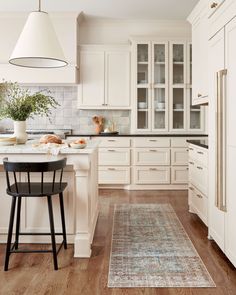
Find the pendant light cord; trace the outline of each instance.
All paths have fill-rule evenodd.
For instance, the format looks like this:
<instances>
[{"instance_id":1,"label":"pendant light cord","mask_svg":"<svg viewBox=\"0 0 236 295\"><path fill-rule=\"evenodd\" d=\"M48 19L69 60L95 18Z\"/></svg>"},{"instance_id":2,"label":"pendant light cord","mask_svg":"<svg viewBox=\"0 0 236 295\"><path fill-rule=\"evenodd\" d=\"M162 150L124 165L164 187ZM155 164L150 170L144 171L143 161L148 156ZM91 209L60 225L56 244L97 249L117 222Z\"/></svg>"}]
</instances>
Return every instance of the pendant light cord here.
<instances>
[{"instance_id":1,"label":"pendant light cord","mask_svg":"<svg viewBox=\"0 0 236 295\"><path fill-rule=\"evenodd\" d=\"M41 0L39 0L39 8L38 10L40 13L41 9Z\"/></svg>"}]
</instances>

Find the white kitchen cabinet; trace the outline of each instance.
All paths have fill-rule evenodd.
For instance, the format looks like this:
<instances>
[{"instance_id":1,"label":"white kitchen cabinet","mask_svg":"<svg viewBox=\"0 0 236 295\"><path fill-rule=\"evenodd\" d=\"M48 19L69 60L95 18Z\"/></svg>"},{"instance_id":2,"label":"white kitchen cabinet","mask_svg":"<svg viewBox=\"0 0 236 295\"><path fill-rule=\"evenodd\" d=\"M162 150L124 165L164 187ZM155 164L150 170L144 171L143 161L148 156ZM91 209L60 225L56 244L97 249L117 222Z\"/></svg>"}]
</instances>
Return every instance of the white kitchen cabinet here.
<instances>
[{"instance_id":1,"label":"white kitchen cabinet","mask_svg":"<svg viewBox=\"0 0 236 295\"><path fill-rule=\"evenodd\" d=\"M112 137L108 136L110 137L100 138L99 137L100 144L99 142L99 147L102 148L104 147L107 148L111 147L122 148L130 147L131 141L132 140L128 137Z\"/></svg>"},{"instance_id":2,"label":"white kitchen cabinet","mask_svg":"<svg viewBox=\"0 0 236 295\"><path fill-rule=\"evenodd\" d=\"M200 192L196 189L196 187L190 185L189 188L189 203L193 212L197 214L206 225L208 224L207 218L208 214L208 199Z\"/></svg>"},{"instance_id":3,"label":"white kitchen cabinet","mask_svg":"<svg viewBox=\"0 0 236 295\"><path fill-rule=\"evenodd\" d=\"M155 147L153 148L162 147L170 147L170 140L169 138L147 137L138 137L133 139L133 143L134 147L150 147L148 148Z\"/></svg>"},{"instance_id":4,"label":"white kitchen cabinet","mask_svg":"<svg viewBox=\"0 0 236 295\"><path fill-rule=\"evenodd\" d=\"M105 77L105 102L108 107L130 107L130 52L113 51L109 51L105 53L106 62Z\"/></svg>"},{"instance_id":5,"label":"white kitchen cabinet","mask_svg":"<svg viewBox=\"0 0 236 295\"><path fill-rule=\"evenodd\" d=\"M207 226L208 222L208 211L207 207L208 201L208 150L204 148L191 144L189 146L189 192L188 190L189 206L190 212L197 214L203 221Z\"/></svg>"},{"instance_id":6,"label":"white kitchen cabinet","mask_svg":"<svg viewBox=\"0 0 236 295\"><path fill-rule=\"evenodd\" d=\"M188 167L178 166L173 166L175 167L171 167L171 183L174 184L186 184L188 181Z\"/></svg>"},{"instance_id":7,"label":"white kitchen cabinet","mask_svg":"<svg viewBox=\"0 0 236 295\"><path fill-rule=\"evenodd\" d=\"M133 103L133 111L135 130L140 131L168 131L168 42L153 41L140 41L132 40L133 52L133 80L132 82L134 86Z\"/></svg>"},{"instance_id":8,"label":"white kitchen cabinet","mask_svg":"<svg viewBox=\"0 0 236 295\"><path fill-rule=\"evenodd\" d=\"M130 167L109 167L101 166L103 167L99 167L99 184L123 184L123 185L131 183L130 182Z\"/></svg>"},{"instance_id":9,"label":"white kitchen cabinet","mask_svg":"<svg viewBox=\"0 0 236 295\"><path fill-rule=\"evenodd\" d=\"M105 165L112 166L116 165L119 166L123 166L130 165L130 149L128 148L99 148L99 165Z\"/></svg>"},{"instance_id":10,"label":"white kitchen cabinet","mask_svg":"<svg viewBox=\"0 0 236 295\"><path fill-rule=\"evenodd\" d=\"M208 101L208 70L208 32L207 28L209 27L208 14L208 1L204 0L200 1L192 12L188 19L192 25L192 64L193 62L192 71L192 104L195 105L206 103L207 105Z\"/></svg>"},{"instance_id":11,"label":"white kitchen cabinet","mask_svg":"<svg viewBox=\"0 0 236 295\"><path fill-rule=\"evenodd\" d=\"M226 0L207 0L208 4L207 14L208 18L211 18L214 14Z\"/></svg>"},{"instance_id":12,"label":"white kitchen cabinet","mask_svg":"<svg viewBox=\"0 0 236 295\"><path fill-rule=\"evenodd\" d=\"M28 15L24 13L4 13L0 15L0 33L4 41L0 45L0 50L1 54L0 59L0 80L9 80L23 84L78 84L77 51L77 39L78 21L79 17L77 13L49 13L58 38L68 64L68 66L62 68L40 69L36 69L19 67L9 64L8 61L25 23Z\"/></svg>"},{"instance_id":13,"label":"white kitchen cabinet","mask_svg":"<svg viewBox=\"0 0 236 295\"><path fill-rule=\"evenodd\" d=\"M134 167L134 179L135 184L170 184L170 168L168 167Z\"/></svg>"},{"instance_id":14,"label":"white kitchen cabinet","mask_svg":"<svg viewBox=\"0 0 236 295\"><path fill-rule=\"evenodd\" d=\"M166 148L148 148L150 149L144 148L136 148L134 151L134 164L137 165L161 165L165 166L166 165L170 165L170 149Z\"/></svg>"},{"instance_id":15,"label":"white kitchen cabinet","mask_svg":"<svg viewBox=\"0 0 236 295\"><path fill-rule=\"evenodd\" d=\"M114 48L97 46L81 46L80 55L80 74L79 97L78 108L85 109L130 109L130 53L128 47L124 46L124 47L114 46Z\"/></svg>"},{"instance_id":16,"label":"white kitchen cabinet","mask_svg":"<svg viewBox=\"0 0 236 295\"><path fill-rule=\"evenodd\" d=\"M104 65L105 59L104 52L100 51L96 52L97 51L80 51L80 84L81 104L84 106L90 107L95 105L100 106L105 105L104 98L104 80L105 70Z\"/></svg>"},{"instance_id":17,"label":"white kitchen cabinet","mask_svg":"<svg viewBox=\"0 0 236 295\"><path fill-rule=\"evenodd\" d=\"M171 165L176 166L187 166L188 164L188 149L186 148L172 148L171 151Z\"/></svg>"},{"instance_id":18,"label":"white kitchen cabinet","mask_svg":"<svg viewBox=\"0 0 236 295\"><path fill-rule=\"evenodd\" d=\"M210 185L209 196L210 220L209 233L210 237L214 239L219 246L235 267L236 265L236 234L235 229L236 219L235 210L236 206L235 197L235 174L236 152L235 127L235 119L235 97L236 85L235 87L236 71L235 69L236 65L235 55L236 43L236 17L224 26L210 41L210 94L212 98L212 102L210 106L210 120L212 125L218 126L218 130L215 128L209 130L209 138L212 146L209 155L210 170L209 187ZM213 111L218 113L218 118L214 115ZM229 12L225 11L226 15Z\"/></svg>"}]
</instances>

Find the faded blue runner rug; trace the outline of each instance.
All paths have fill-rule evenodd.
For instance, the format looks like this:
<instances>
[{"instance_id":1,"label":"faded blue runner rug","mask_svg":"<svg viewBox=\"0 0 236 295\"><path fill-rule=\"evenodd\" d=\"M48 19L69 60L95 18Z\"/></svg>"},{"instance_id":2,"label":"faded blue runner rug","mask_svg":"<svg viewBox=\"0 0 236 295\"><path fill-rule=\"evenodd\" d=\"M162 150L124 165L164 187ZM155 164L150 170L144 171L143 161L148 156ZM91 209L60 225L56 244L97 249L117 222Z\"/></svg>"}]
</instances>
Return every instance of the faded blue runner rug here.
<instances>
[{"instance_id":1,"label":"faded blue runner rug","mask_svg":"<svg viewBox=\"0 0 236 295\"><path fill-rule=\"evenodd\" d=\"M114 288L143 287L216 287L212 279L197 252L180 222L171 205L167 204L122 204L115 206L113 225L113 231L108 282L108 287Z\"/></svg>"}]
</instances>

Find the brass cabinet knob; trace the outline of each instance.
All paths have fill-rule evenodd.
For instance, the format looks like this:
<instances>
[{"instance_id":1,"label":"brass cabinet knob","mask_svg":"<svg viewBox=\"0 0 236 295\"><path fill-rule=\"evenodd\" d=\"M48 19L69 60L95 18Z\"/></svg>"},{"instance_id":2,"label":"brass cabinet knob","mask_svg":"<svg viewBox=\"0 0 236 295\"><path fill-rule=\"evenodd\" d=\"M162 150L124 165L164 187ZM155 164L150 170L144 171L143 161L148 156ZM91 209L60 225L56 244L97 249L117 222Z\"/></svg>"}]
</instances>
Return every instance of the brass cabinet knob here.
<instances>
[{"instance_id":1,"label":"brass cabinet knob","mask_svg":"<svg viewBox=\"0 0 236 295\"><path fill-rule=\"evenodd\" d=\"M218 3L217 2L213 2L210 7L213 9L217 7L218 5Z\"/></svg>"},{"instance_id":2,"label":"brass cabinet knob","mask_svg":"<svg viewBox=\"0 0 236 295\"><path fill-rule=\"evenodd\" d=\"M197 96L198 98L202 97L202 94L198 93Z\"/></svg>"}]
</instances>

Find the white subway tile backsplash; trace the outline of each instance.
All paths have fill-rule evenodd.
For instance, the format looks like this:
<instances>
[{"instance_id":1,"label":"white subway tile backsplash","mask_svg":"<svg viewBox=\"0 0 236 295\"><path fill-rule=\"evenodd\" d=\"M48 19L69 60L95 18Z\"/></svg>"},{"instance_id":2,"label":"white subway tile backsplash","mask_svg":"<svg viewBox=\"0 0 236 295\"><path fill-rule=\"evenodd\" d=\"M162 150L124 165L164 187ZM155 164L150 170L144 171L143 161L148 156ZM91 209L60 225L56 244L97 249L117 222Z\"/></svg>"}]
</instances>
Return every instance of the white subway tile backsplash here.
<instances>
[{"instance_id":1,"label":"white subway tile backsplash","mask_svg":"<svg viewBox=\"0 0 236 295\"><path fill-rule=\"evenodd\" d=\"M100 115L105 117L105 126L107 126L110 120L114 122L118 130L122 133L130 133L130 111L118 110L81 110L77 109L77 86L31 86L29 87L23 87L29 89L33 93L39 91L45 90L46 91L50 90L50 95L54 97L60 105L55 109L52 110L50 115L51 121L47 118L43 117L36 117L33 119L28 119L27 124L27 129L31 129L35 130L42 129L50 130L55 129L72 129L74 133L94 133L94 125L91 118L95 115ZM6 129L13 129L13 123L11 119L5 119L0 121L0 130L3 131Z\"/></svg>"}]
</instances>

